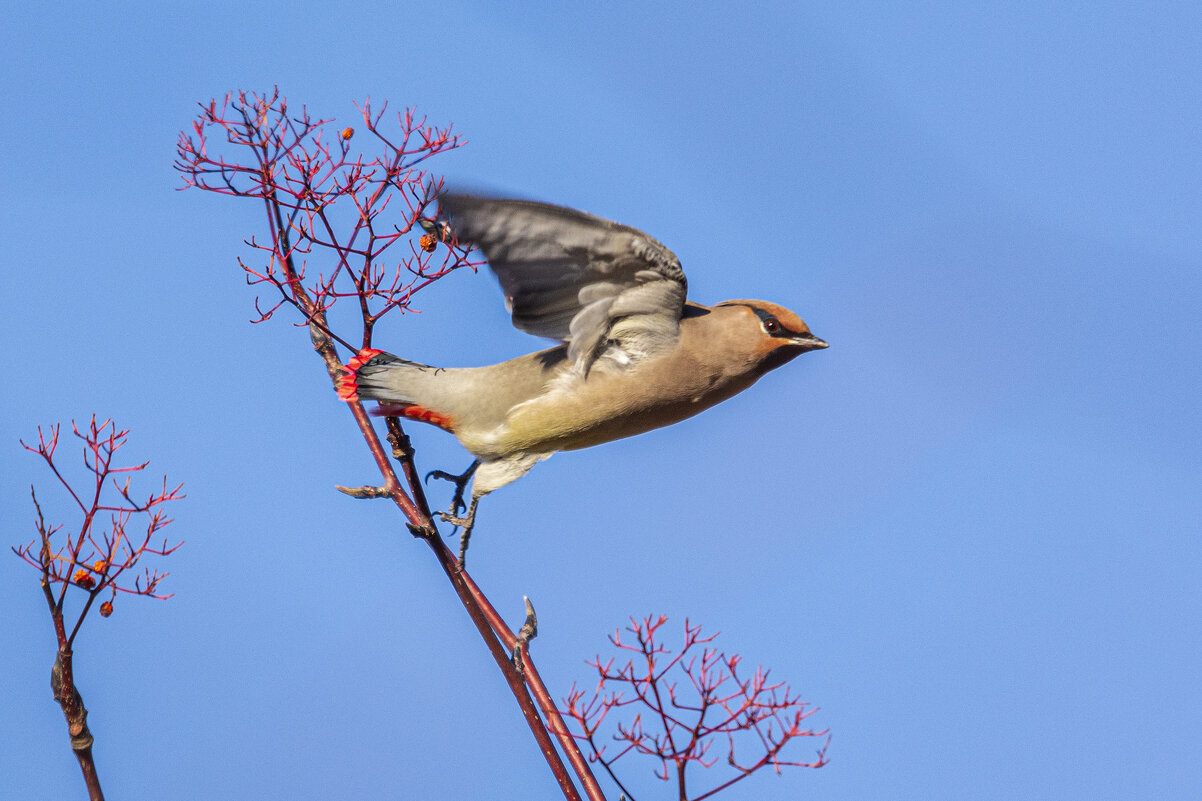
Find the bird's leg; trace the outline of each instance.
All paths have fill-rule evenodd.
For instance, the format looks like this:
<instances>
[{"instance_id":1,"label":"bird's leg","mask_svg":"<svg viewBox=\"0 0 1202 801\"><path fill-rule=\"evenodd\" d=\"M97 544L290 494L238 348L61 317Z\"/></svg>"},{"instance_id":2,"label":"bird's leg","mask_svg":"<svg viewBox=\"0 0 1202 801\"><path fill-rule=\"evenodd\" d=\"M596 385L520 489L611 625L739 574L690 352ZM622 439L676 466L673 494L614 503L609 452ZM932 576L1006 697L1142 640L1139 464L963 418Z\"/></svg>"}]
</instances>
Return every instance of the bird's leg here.
<instances>
[{"instance_id":1,"label":"bird's leg","mask_svg":"<svg viewBox=\"0 0 1202 801\"><path fill-rule=\"evenodd\" d=\"M440 470L432 471L426 476L427 482L431 476L452 482L456 488L450 508L446 511L437 513L442 520L457 528L462 528L461 540L458 559L460 568L464 568L467 549L471 534L479 498L473 496L469 504L464 501L464 492L467 484L471 479L481 462L477 459L461 475L454 475ZM464 517L458 517L459 509L467 509Z\"/></svg>"},{"instance_id":2,"label":"bird's leg","mask_svg":"<svg viewBox=\"0 0 1202 801\"><path fill-rule=\"evenodd\" d=\"M462 474L456 475L439 470L428 472L425 478L427 484L431 477L449 481L455 485L456 489L449 512L452 517L458 515L460 509L466 509L467 505L464 499L464 490L480 464L480 460L476 459Z\"/></svg>"}]
</instances>

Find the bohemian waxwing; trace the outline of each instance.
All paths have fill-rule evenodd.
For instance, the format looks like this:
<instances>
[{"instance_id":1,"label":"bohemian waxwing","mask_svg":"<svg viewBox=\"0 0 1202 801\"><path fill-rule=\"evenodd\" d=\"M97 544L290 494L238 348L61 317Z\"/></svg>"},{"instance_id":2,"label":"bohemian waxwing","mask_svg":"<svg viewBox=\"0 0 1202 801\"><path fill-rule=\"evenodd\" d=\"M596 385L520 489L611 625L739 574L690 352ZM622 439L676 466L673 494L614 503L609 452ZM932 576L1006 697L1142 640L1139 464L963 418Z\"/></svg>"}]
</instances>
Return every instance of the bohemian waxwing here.
<instances>
[{"instance_id":1,"label":"bohemian waxwing","mask_svg":"<svg viewBox=\"0 0 1202 801\"><path fill-rule=\"evenodd\" d=\"M459 496L442 518L470 534L479 498L519 478L557 451L587 447L679 422L748 388L760 377L805 352L827 347L795 313L768 301L734 300L707 307L686 301L686 280L678 258L659 242L638 230L572 209L527 201L443 194L439 206L458 242L478 246L499 280L514 326L526 332L563 341L562 345L491 366L472 368L434 368L376 350L365 350L350 361L339 395L380 401L383 413L428 422L454 434L478 462L458 478L460 491L472 470L476 471L466 515L458 518Z\"/></svg>"}]
</instances>

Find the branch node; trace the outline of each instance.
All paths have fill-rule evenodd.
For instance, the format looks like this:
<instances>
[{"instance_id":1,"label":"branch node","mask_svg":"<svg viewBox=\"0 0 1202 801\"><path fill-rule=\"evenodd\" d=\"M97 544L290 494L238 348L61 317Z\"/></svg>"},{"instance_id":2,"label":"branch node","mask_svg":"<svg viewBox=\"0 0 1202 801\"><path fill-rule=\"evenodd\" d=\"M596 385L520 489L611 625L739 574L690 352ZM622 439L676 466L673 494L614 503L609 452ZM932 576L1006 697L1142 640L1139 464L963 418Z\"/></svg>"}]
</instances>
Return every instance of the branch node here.
<instances>
[{"instance_id":1,"label":"branch node","mask_svg":"<svg viewBox=\"0 0 1202 801\"><path fill-rule=\"evenodd\" d=\"M398 461L412 460L415 455L410 439L400 428L398 419L393 416L385 418L389 433L387 437L393 450L392 457Z\"/></svg>"},{"instance_id":2,"label":"branch node","mask_svg":"<svg viewBox=\"0 0 1202 801\"><path fill-rule=\"evenodd\" d=\"M406 522L406 526L410 532L415 538L426 539L434 538L438 536L438 532L433 526L427 525L418 525L411 522Z\"/></svg>"}]
</instances>

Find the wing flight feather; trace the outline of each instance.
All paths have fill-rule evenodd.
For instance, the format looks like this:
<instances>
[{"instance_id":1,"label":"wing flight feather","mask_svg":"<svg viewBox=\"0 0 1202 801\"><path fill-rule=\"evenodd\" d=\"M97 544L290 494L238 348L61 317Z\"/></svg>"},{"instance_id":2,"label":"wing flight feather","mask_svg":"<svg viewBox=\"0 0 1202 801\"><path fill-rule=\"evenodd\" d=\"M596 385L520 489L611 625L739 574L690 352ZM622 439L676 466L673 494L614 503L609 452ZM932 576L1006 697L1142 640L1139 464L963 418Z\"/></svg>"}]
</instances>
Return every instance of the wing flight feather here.
<instances>
[{"instance_id":1,"label":"wing flight feather","mask_svg":"<svg viewBox=\"0 0 1202 801\"><path fill-rule=\"evenodd\" d=\"M661 243L636 229L568 208L533 202L448 193L440 196L440 208L458 242L477 245L498 278L515 327L532 334L568 342L568 357L583 374L607 347L623 348L637 340L639 347L623 353L624 361L633 361L675 344L688 286L678 258ZM620 337L612 341L610 335L616 322L623 321Z\"/></svg>"}]
</instances>

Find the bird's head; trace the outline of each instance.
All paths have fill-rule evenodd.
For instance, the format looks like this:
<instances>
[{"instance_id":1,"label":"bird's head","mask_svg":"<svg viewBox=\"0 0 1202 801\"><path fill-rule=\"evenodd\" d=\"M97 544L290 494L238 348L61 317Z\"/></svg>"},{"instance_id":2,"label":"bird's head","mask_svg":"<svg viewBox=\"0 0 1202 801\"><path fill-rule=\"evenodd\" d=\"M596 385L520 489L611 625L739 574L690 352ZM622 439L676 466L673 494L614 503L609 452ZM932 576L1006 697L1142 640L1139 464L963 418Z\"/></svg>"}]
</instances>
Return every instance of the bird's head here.
<instances>
[{"instance_id":1,"label":"bird's head","mask_svg":"<svg viewBox=\"0 0 1202 801\"><path fill-rule=\"evenodd\" d=\"M730 319L729 325L737 326L740 336L750 350L752 357L759 361L762 372L774 369L807 351L828 348L828 343L814 335L804 321L795 313L777 304L765 301L741 299L726 301L712 308Z\"/></svg>"}]
</instances>

